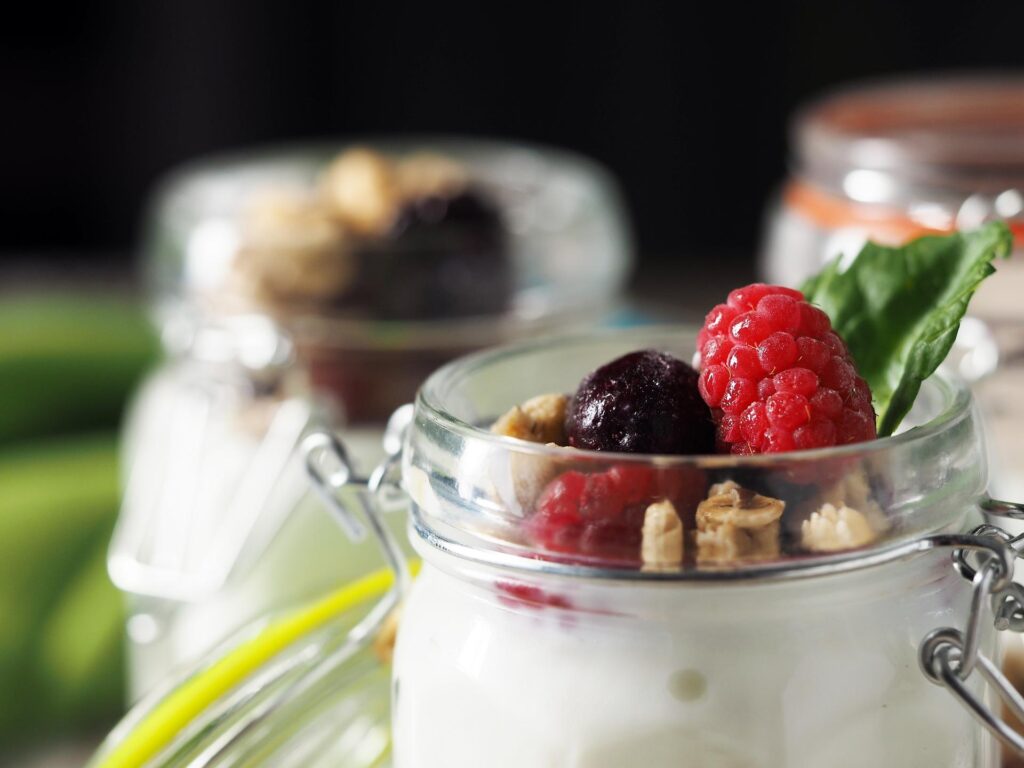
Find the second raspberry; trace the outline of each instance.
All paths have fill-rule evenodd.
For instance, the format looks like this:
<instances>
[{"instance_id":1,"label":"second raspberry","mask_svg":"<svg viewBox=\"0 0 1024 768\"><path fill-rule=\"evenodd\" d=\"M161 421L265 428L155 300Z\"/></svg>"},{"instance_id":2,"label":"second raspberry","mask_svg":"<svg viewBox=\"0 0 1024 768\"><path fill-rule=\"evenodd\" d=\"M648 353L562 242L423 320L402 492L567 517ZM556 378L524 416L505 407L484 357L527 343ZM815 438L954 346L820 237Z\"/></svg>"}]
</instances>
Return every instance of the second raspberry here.
<instances>
[{"instance_id":1,"label":"second raspberry","mask_svg":"<svg viewBox=\"0 0 1024 768\"><path fill-rule=\"evenodd\" d=\"M832 329L829 318L822 310L807 303L800 291L778 286L754 284L731 291L725 304L719 304L709 312L698 338L701 373L698 386L716 421L719 449L737 454L769 453L825 447L874 439L876 432L870 389L857 372L845 343Z\"/></svg>"}]
</instances>

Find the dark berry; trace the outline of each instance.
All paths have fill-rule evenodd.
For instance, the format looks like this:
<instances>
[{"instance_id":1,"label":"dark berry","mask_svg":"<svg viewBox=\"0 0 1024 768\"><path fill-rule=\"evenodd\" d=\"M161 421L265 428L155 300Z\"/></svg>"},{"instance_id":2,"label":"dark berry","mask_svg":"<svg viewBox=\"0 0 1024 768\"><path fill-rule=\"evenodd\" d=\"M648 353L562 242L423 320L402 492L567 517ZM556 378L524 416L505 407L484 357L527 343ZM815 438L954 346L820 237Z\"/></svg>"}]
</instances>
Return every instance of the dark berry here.
<instances>
[{"instance_id":1,"label":"dark berry","mask_svg":"<svg viewBox=\"0 0 1024 768\"><path fill-rule=\"evenodd\" d=\"M450 197L425 197L410 202L401 209L389 234L362 244L357 250L360 267L358 294L376 316L382 319L432 319L497 314L505 310L511 298L513 287L512 265L504 223L497 208L479 192L469 190Z\"/></svg>"},{"instance_id":2,"label":"dark berry","mask_svg":"<svg viewBox=\"0 0 1024 768\"><path fill-rule=\"evenodd\" d=\"M661 454L700 454L713 452L715 430L710 411L698 388L698 375L693 368L671 355L651 350L630 353L611 362L584 378L572 400L567 419L568 444L576 449Z\"/></svg>"}]
</instances>

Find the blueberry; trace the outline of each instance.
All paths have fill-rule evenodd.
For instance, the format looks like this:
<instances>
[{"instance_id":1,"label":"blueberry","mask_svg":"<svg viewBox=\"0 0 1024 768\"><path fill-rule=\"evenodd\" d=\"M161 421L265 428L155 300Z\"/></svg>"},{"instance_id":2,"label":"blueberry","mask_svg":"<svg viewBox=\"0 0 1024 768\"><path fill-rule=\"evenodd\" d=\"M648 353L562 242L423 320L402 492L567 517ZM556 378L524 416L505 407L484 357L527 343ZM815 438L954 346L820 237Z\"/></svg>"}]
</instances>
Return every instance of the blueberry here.
<instances>
[{"instance_id":1,"label":"blueberry","mask_svg":"<svg viewBox=\"0 0 1024 768\"><path fill-rule=\"evenodd\" d=\"M569 446L590 450L661 454L707 454L715 452L715 430L710 411L698 391L698 374L692 367L672 356L651 349L627 354L594 371L582 381L572 400L567 417Z\"/></svg>"},{"instance_id":2,"label":"blueberry","mask_svg":"<svg viewBox=\"0 0 1024 768\"><path fill-rule=\"evenodd\" d=\"M361 292L372 313L380 319L423 320L501 314L511 299L513 283L511 261L504 223L496 206L481 192L469 189L449 197L433 196L417 199L404 206L387 236L364 247L360 254L362 281Z\"/></svg>"}]
</instances>

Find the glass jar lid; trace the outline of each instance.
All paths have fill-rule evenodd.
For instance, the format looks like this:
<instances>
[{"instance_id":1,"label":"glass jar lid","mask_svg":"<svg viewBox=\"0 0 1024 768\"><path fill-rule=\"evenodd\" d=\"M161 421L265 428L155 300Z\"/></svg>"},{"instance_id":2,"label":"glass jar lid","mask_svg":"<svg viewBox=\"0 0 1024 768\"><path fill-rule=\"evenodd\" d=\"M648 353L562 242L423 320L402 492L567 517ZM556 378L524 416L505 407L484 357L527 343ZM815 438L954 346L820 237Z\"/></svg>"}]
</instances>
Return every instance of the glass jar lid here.
<instances>
[{"instance_id":1,"label":"glass jar lid","mask_svg":"<svg viewBox=\"0 0 1024 768\"><path fill-rule=\"evenodd\" d=\"M492 434L488 426L511 407L542 393L572 393L583 375L626 352L653 347L688 360L695 350L695 329L649 328L549 338L478 354L453 362L430 377L419 393L403 459L403 483L413 502L414 526L422 542L465 557L519 568L621 578L712 579L810 573L873 563L908 552L926 535L961 530L985 487L986 469L980 430L967 387L942 373L925 382L903 430L894 437L834 448L755 456L659 456L583 451ZM587 506L586 493L597 494L613 478L623 504L615 525L605 525L601 504ZM650 511L668 499L679 522ZM560 500L574 506L569 514L542 508ZM648 557L665 545L675 549L675 558Z\"/></svg>"},{"instance_id":2,"label":"glass jar lid","mask_svg":"<svg viewBox=\"0 0 1024 768\"><path fill-rule=\"evenodd\" d=\"M618 188L604 168L568 152L511 143L441 138L406 138L261 150L217 157L190 164L167 178L152 202L143 241L146 269L157 294L159 321L176 329L172 337L191 344L196 325L224 325L224 318L250 314L269 315L298 343L361 348L476 347L509 337L511 332L606 304L619 294L632 257L631 236Z\"/></svg>"}]
</instances>

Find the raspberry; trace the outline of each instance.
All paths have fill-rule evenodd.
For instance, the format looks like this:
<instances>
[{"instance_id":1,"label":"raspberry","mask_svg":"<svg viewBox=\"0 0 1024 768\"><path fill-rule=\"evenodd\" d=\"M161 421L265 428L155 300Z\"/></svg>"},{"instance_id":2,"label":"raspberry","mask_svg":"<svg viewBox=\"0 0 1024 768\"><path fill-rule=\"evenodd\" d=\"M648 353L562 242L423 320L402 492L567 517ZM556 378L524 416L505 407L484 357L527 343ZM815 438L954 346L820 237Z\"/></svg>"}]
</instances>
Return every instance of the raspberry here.
<instances>
[{"instance_id":1,"label":"raspberry","mask_svg":"<svg viewBox=\"0 0 1024 768\"><path fill-rule=\"evenodd\" d=\"M602 472L586 474L573 470L559 475L545 487L524 527L529 538L546 550L595 558L605 562L635 564L639 562L644 514L649 504L662 499L671 500L681 514L691 514L703 497L706 486L704 472L691 467L655 469L647 466L620 464Z\"/></svg>"},{"instance_id":2,"label":"raspberry","mask_svg":"<svg viewBox=\"0 0 1024 768\"><path fill-rule=\"evenodd\" d=\"M828 316L819 308L808 304L800 292L779 286L754 284L731 291L725 304L717 305L708 315L699 336L701 370L698 389L711 410L716 424L718 450L740 455L818 448L874 439L876 435L870 388L857 372L845 343L832 329Z\"/></svg>"}]
</instances>

